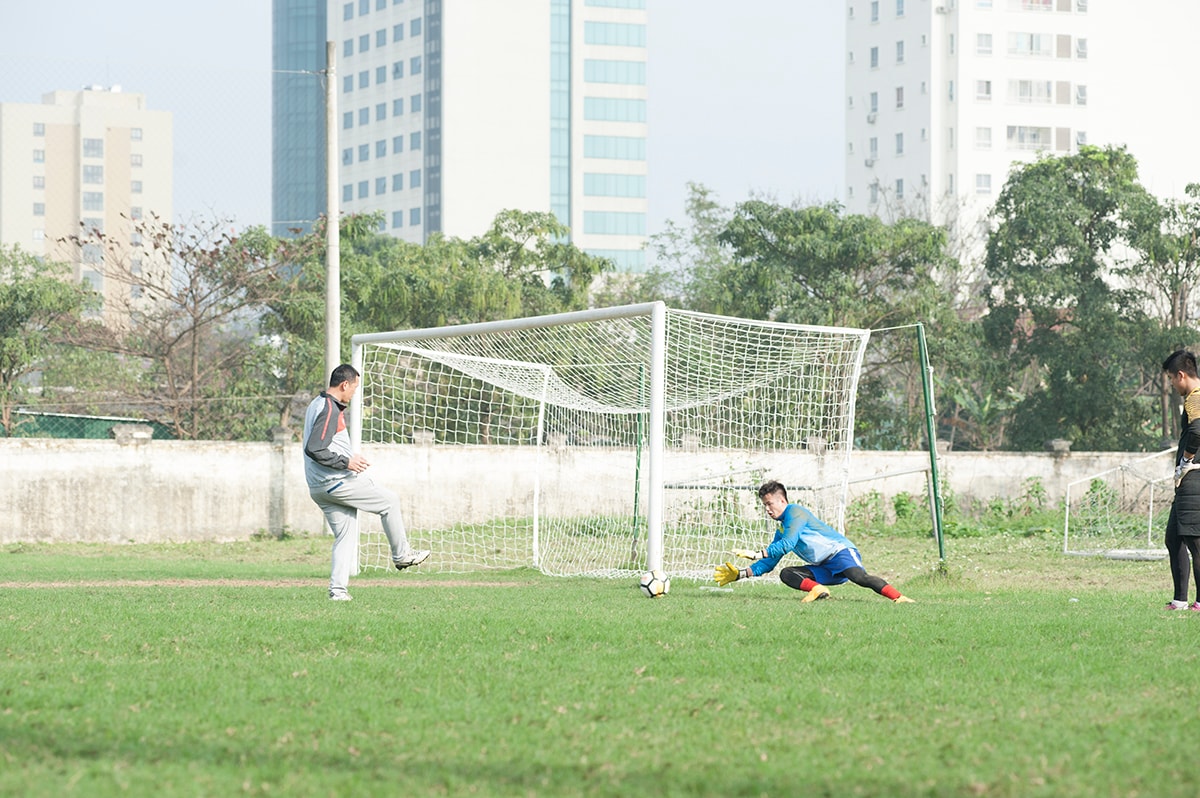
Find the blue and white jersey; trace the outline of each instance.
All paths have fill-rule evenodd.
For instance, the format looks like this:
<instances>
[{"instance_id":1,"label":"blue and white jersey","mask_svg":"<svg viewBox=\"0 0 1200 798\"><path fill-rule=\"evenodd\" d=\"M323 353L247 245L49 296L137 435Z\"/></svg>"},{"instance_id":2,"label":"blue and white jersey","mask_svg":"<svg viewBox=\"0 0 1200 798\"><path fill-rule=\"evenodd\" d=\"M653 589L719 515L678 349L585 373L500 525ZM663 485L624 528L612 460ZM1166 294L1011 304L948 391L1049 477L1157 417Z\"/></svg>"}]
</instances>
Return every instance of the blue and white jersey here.
<instances>
[{"instance_id":1,"label":"blue and white jersey","mask_svg":"<svg viewBox=\"0 0 1200 798\"><path fill-rule=\"evenodd\" d=\"M766 549L766 557L751 563L750 568L753 574L757 576L770 572L787 552L791 551L807 564L820 564L845 549L853 548L853 543L827 523L818 518L808 509L792 502L786 508L778 520L777 530L770 545Z\"/></svg>"}]
</instances>

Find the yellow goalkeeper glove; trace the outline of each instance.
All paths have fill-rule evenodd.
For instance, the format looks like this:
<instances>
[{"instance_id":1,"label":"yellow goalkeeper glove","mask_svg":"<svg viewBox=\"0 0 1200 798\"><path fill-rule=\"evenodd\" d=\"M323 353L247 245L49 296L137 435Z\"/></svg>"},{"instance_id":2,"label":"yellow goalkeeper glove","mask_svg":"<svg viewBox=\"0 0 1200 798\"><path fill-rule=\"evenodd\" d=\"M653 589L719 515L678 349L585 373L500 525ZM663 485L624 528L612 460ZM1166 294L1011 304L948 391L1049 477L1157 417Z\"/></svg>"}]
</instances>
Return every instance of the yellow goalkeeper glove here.
<instances>
[{"instance_id":1,"label":"yellow goalkeeper glove","mask_svg":"<svg viewBox=\"0 0 1200 798\"><path fill-rule=\"evenodd\" d=\"M735 556L754 561L764 558L765 554L764 550L733 549L733 553Z\"/></svg>"},{"instance_id":2,"label":"yellow goalkeeper glove","mask_svg":"<svg viewBox=\"0 0 1200 798\"><path fill-rule=\"evenodd\" d=\"M715 569L714 578L718 585L723 587L736 581L742 576L742 573L730 563L726 562Z\"/></svg>"}]
</instances>

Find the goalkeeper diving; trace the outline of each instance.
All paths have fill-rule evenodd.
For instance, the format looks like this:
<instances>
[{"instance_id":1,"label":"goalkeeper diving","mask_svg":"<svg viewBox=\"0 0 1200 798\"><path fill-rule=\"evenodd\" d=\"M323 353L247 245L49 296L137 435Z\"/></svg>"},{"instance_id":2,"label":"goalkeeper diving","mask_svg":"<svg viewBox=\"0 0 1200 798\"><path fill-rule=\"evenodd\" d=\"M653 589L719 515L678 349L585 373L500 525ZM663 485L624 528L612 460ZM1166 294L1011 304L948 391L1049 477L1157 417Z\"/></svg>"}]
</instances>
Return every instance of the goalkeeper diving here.
<instances>
[{"instance_id":1,"label":"goalkeeper diving","mask_svg":"<svg viewBox=\"0 0 1200 798\"><path fill-rule=\"evenodd\" d=\"M896 603L913 603L913 599L906 597L880 577L871 575L864 569L860 553L848 539L803 506L788 502L785 486L777 481L768 481L758 488L757 494L768 516L777 522L778 526L771 543L761 550L738 549L732 553L753 562L747 568L738 569L729 561L717 567L713 575L718 585L724 586L739 580L770 573L789 550L797 555L806 565L785 567L780 572L780 580L787 586L806 593L801 602L805 603L830 597L828 586L850 582L870 589Z\"/></svg>"}]
</instances>

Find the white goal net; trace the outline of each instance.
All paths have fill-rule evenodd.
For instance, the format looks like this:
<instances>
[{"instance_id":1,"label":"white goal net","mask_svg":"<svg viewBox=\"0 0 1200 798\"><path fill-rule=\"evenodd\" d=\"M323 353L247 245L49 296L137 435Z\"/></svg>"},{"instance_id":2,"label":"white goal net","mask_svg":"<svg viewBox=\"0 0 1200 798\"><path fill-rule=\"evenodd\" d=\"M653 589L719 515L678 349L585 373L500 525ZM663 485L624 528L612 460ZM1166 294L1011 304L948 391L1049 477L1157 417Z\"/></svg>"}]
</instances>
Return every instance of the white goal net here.
<instances>
[{"instance_id":1,"label":"white goal net","mask_svg":"<svg viewBox=\"0 0 1200 798\"><path fill-rule=\"evenodd\" d=\"M868 331L759 322L667 309L661 302L500 322L354 336L354 362L364 374L351 416L352 434L379 469L376 476L401 494L410 541L435 553L421 569L448 572L528 566L556 575L626 576L659 566L674 576L708 577L733 547L765 543L772 531L754 492L760 482L776 478L789 487L789 499L803 503L840 528L843 522L857 383ZM389 567L386 539L366 520L360 535L360 566Z\"/></svg>"},{"instance_id":2,"label":"white goal net","mask_svg":"<svg viewBox=\"0 0 1200 798\"><path fill-rule=\"evenodd\" d=\"M1175 450L1171 449L1140 458L1115 468L1073 481L1067 485L1064 503L1064 554L1104 556L1115 559L1164 559L1167 554L1162 538L1174 495L1173 472Z\"/></svg>"}]
</instances>

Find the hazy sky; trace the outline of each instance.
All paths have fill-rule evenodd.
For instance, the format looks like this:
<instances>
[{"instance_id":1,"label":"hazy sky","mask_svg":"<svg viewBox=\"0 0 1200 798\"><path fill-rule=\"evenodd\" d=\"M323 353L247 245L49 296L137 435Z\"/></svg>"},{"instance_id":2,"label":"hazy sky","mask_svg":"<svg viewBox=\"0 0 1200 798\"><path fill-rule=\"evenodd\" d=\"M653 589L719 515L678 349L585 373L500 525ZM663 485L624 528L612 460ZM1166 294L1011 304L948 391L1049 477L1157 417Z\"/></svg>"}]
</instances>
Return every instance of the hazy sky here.
<instances>
[{"instance_id":1,"label":"hazy sky","mask_svg":"<svg viewBox=\"0 0 1200 798\"><path fill-rule=\"evenodd\" d=\"M784 201L837 199L842 182L843 6L833 0L648 0L649 161L650 233L660 231L666 219L682 220L686 182L699 182L714 190L725 205L762 193ZM39 3L0 1L0 102L39 102L43 92L99 84L146 95L149 108L174 112L176 216L217 214L234 218L240 226L270 222L271 0L206 0L201 4L164 0L61 0Z\"/></svg>"}]
</instances>

